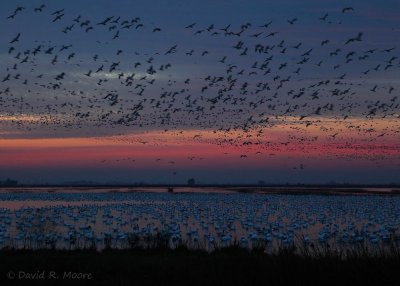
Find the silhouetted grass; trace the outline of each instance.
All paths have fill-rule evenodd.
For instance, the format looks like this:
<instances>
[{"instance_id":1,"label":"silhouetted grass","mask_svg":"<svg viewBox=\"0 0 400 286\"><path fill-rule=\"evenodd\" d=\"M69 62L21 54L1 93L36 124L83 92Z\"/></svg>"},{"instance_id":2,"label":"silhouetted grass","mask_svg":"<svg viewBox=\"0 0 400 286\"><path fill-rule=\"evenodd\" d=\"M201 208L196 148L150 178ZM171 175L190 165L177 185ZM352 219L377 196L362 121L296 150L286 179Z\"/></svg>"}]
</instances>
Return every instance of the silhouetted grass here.
<instances>
[{"instance_id":1,"label":"silhouetted grass","mask_svg":"<svg viewBox=\"0 0 400 286\"><path fill-rule=\"evenodd\" d=\"M400 285L400 253L398 247L388 248L378 251L363 247L344 250L335 250L331 247L306 246L299 248L294 246L278 248L271 253L266 253L263 245L258 245L252 249L240 247L237 243L227 247L217 247L211 253L199 248L189 248L183 243L176 245L173 250L168 244L169 237L160 234L146 239L149 243L145 245L137 238L133 238L129 249L114 249L109 247L100 252L94 249L68 250L44 249L38 250L4 249L0 251L0 285L31 285L35 283L42 285L186 285ZM30 273L39 271L54 272L62 276L64 272L83 273L92 273L92 280L79 280L63 279L56 281L49 279L33 280L7 279L8 271Z\"/></svg>"}]
</instances>

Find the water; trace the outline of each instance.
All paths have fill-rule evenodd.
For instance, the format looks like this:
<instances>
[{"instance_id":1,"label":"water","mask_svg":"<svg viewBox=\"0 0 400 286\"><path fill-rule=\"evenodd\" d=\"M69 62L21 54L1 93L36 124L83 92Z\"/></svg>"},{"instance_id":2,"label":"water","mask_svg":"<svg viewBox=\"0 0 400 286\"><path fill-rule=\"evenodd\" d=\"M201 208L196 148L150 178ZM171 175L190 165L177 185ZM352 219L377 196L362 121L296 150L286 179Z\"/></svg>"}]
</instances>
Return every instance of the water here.
<instances>
[{"instance_id":1,"label":"water","mask_svg":"<svg viewBox=\"0 0 400 286\"><path fill-rule=\"evenodd\" d=\"M62 189L42 188L40 189L3 189L0 193L0 248L5 246L34 248L45 247L53 247L70 249L88 247L102 248L106 246L121 248L132 246L132 241L152 237L160 233L168 237L171 248L183 242L190 247L212 249L217 246L225 246L236 243L248 248L260 243L271 248L296 244L326 244L343 245L366 244L370 246L378 246L390 242L400 243L400 196L360 195L329 196L305 194L291 195L269 193L264 190L254 192L244 193L239 189L231 190L220 188L176 188L172 194L164 188L104 188L100 189L82 188Z\"/></svg>"}]
</instances>

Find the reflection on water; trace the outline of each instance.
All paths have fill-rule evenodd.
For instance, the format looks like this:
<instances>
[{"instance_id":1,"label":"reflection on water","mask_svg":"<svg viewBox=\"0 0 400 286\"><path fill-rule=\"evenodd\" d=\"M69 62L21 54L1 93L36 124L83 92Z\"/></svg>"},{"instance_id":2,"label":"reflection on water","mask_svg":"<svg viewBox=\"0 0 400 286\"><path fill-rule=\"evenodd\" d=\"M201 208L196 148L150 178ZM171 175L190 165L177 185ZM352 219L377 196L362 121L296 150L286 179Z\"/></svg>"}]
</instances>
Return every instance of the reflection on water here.
<instances>
[{"instance_id":1,"label":"reflection on water","mask_svg":"<svg viewBox=\"0 0 400 286\"><path fill-rule=\"evenodd\" d=\"M191 247L202 247L207 249L236 243L250 247L256 243L262 243L274 247L281 245L320 243L350 244L361 243L371 245L376 245L386 242L399 240L400 214L400 196L362 196L358 195L336 196L309 195L305 194L291 195L262 194L258 192L246 193L214 188L176 188L172 194L161 188L147 189L134 188L106 189L42 189L9 190L0 192L0 247L8 246L23 247L40 247L51 246L65 248L90 247L94 245L99 248L109 245L116 247L129 247L133 238L150 237L160 233L167 237L171 246L184 242Z\"/></svg>"}]
</instances>

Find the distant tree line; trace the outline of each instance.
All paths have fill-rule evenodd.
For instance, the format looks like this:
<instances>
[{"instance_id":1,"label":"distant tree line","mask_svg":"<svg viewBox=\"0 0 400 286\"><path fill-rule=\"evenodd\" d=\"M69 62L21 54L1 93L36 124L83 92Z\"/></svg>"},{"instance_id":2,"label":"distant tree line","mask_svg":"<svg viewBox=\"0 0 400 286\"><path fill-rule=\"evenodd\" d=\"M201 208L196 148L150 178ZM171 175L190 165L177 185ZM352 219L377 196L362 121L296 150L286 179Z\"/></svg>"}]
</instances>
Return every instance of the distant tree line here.
<instances>
[{"instance_id":1,"label":"distant tree line","mask_svg":"<svg viewBox=\"0 0 400 286\"><path fill-rule=\"evenodd\" d=\"M6 180L2 181L0 181L0 187L13 187L18 186L18 181L16 180L12 180L14 179L7 178Z\"/></svg>"}]
</instances>

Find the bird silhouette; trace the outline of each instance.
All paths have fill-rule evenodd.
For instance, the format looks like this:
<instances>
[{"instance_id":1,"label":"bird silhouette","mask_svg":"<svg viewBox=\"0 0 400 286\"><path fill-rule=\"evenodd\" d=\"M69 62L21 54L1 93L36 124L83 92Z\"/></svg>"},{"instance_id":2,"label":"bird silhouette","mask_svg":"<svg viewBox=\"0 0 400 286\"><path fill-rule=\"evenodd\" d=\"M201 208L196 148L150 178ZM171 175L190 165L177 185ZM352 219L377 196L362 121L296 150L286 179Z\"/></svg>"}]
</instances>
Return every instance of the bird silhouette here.
<instances>
[{"instance_id":1,"label":"bird silhouette","mask_svg":"<svg viewBox=\"0 0 400 286\"><path fill-rule=\"evenodd\" d=\"M342 13L351 12L355 11L354 10L354 8L350 7L346 7L342 9Z\"/></svg>"},{"instance_id":2,"label":"bird silhouette","mask_svg":"<svg viewBox=\"0 0 400 286\"><path fill-rule=\"evenodd\" d=\"M12 39L9 43L12 44L18 42L21 35L21 33L19 33L15 36L16 37Z\"/></svg>"},{"instance_id":3,"label":"bird silhouette","mask_svg":"<svg viewBox=\"0 0 400 286\"><path fill-rule=\"evenodd\" d=\"M348 43L357 42L355 41L361 42L362 40L363 32L359 32L357 36L352 38L349 38L345 43L345 45L350 44Z\"/></svg>"}]
</instances>

